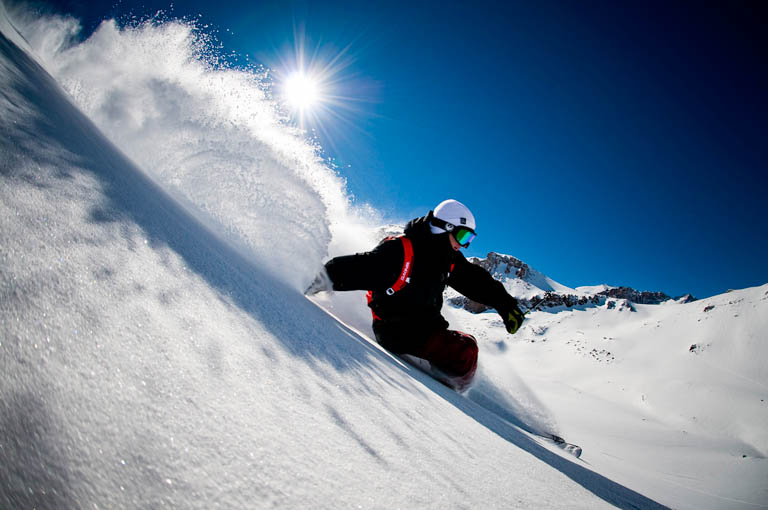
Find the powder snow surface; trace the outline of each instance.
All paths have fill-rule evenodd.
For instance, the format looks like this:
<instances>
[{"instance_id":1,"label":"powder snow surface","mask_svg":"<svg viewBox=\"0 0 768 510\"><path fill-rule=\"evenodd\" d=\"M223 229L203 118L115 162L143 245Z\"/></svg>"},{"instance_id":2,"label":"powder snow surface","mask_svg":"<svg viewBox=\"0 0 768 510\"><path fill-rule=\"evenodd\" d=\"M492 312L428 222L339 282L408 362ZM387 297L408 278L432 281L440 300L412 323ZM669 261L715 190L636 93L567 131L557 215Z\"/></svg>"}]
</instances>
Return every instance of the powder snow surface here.
<instances>
[{"instance_id":1,"label":"powder snow surface","mask_svg":"<svg viewBox=\"0 0 768 510\"><path fill-rule=\"evenodd\" d=\"M25 37L18 35L0 3L0 373L0 508L599 508L613 505L624 508L751 508L768 506L768 421L766 357L768 286L738 291L695 303L636 307L638 312L603 308L533 314L516 336L506 335L495 313L476 314L445 307L452 324L478 336L482 359L475 388L461 397L372 344L359 293L320 296L313 304L300 293L325 256L371 243L368 213L349 207L341 180L313 156L315 150L281 122L251 76L201 65L187 25L172 22L120 30L108 22L85 44L62 44L72 20L13 17ZM579 461L534 434L555 432L585 448Z\"/></svg>"}]
</instances>

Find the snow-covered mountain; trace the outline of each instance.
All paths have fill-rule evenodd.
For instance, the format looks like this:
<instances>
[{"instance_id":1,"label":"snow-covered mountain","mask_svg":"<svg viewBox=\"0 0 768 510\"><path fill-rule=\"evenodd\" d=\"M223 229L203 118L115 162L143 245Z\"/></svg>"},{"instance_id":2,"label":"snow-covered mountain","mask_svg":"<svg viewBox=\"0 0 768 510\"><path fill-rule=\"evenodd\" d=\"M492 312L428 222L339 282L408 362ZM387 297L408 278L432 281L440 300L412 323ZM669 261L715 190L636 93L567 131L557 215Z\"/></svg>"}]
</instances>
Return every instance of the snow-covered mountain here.
<instances>
[{"instance_id":1,"label":"snow-covered mountain","mask_svg":"<svg viewBox=\"0 0 768 510\"><path fill-rule=\"evenodd\" d=\"M533 311L519 333L509 337L494 311L474 314L446 303L444 313L454 327L476 335L481 351L477 381L467 396L459 396L381 349L371 339L362 293L320 295L314 304L300 294L325 256L370 247L376 242L375 220L345 204L342 182L312 157L311 147L272 117L271 106L250 77L200 65L184 23L149 24L122 30L108 22L85 44L66 45L72 20L15 17L18 34L0 2L0 468L0 508L604 508L759 508L768 506L768 382L767 353L768 284L690 303L634 304L635 313L610 304ZM578 460L531 432L555 432L585 448ZM535 277L539 290L572 292L543 277ZM246 113L231 106L232 97L248 97Z\"/></svg>"},{"instance_id":2,"label":"snow-covered mountain","mask_svg":"<svg viewBox=\"0 0 768 510\"><path fill-rule=\"evenodd\" d=\"M481 343L486 374L514 395L523 416L532 416L522 409L547 409L552 413L543 419L551 420L585 445L585 451L599 449L601 460L589 460L594 465L612 465L611 471L622 480L629 480L645 494L676 493L661 500L673 508L694 507L730 508L767 505L764 467L768 442L768 415L765 356L767 340L764 327L768 321L768 284L689 303L669 301L659 305L634 304L632 310L604 305L595 307L532 312L520 332L512 338L505 334L498 316L492 312L473 314L461 309L446 309L452 323L475 335Z\"/></svg>"},{"instance_id":3,"label":"snow-covered mountain","mask_svg":"<svg viewBox=\"0 0 768 510\"><path fill-rule=\"evenodd\" d=\"M517 298L525 309L541 309L566 308L607 305L613 307L633 309L632 303L643 304L659 304L672 298L661 292L638 291L628 287L614 287L606 285L586 286L571 288L561 284L512 256L491 252L484 258L471 257L469 261L484 268L498 280L502 282L509 293ZM449 299L452 304L462 307L474 313L486 311L489 307L455 294L450 295ZM683 302L690 302L696 300L690 294L677 299Z\"/></svg>"}]
</instances>

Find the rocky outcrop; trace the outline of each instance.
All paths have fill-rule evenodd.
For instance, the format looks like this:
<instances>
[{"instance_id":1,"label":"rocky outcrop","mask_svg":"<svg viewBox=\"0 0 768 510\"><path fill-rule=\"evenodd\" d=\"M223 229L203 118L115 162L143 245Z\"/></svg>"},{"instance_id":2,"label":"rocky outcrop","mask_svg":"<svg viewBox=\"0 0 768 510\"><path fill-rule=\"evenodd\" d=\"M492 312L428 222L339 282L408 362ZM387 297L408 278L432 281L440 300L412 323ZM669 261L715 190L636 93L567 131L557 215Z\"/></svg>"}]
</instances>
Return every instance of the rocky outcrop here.
<instances>
[{"instance_id":1,"label":"rocky outcrop","mask_svg":"<svg viewBox=\"0 0 768 510\"><path fill-rule=\"evenodd\" d=\"M627 287L618 287L606 290L599 293L598 294L606 297L618 299L624 299L633 303L640 304L659 304L670 299L672 299L663 292L656 292L640 291Z\"/></svg>"},{"instance_id":2,"label":"rocky outcrop","mask_svg":"<svg viewBox=\"0 0 768 510\"><path fill-rule=\"evenodd\" d=\"M586 296L579 296L568 294L559 294L552 292L546 292L543 296L539 296L529 299L519 299L518 301L523 311L528 310L534 307L539 310L564 306L568 308L591 305L596 306L601 304L604 298L598 295ZM471 300L463 296L457 296L447 301L454 306L466 309L472 313L481 313L490 309L490 307Z\"/></svg>"},{"instance_id":3,"label":"rocky outcrop","mask_svg":"<svg viewBox=\"0 0 768 510\"><path fill-rule=\"evenodd\" d=\"M490 252L485 259L470 258L471 262L482 267L495 277L500 280L505 277L515 277L523 279L531 271L528 265L512 256L500 254L494 252Z\"/></svg>"},{"instance_id":4,"label":"rocky outcrop","mask_svg":"<svg viewBox=\"0 0 768 510\"><path fill-rule=\"evenodd\" d=\"M625 299L620 299L619 302L618 310L621 311L627 310L631 312L636 312L635 308L631 302ZM608 300L606 303L606 307L609 309L617 309L617 301L613 300Z\"/></svg>"},{"instance_id":5,"label":"rocky outcrop","mask_svg":"<svg viewBox=\"0 0 768 510\"><path fill-rule=\"evenodd\" d=\"M524 303L530 303L529 307L534 305L537 309L548 308L563 306L570 308L578 306L593 305L599 305L603 301L599 295L585 296L580 296L569 294L560 294L552 292L546 292L542 298L537 297L530 300L523 300Z\"/></svg>"},{"instance_id":6,"label":"rocky outcrop","mask_svg":"<svg viewBox=\"0 0 768 510\"><path fill-rule=\"evenodd\" d=\"M659 304L672 298L662 292L638 291L629 287L618 287L604 290L591 295L582 295L566 294L542 290L540 294L532 298L518 299L524 311L534 307L538 310L562 307L571 308L589 306L599 306L605 303L612 309L635 311L633 304ZM484 268L496 279L502 281L514 279L526 280L530 283L525 277L531 275L532 270L527 264L511 256L491 252L485 259L473 258L469 259L472 263ZM481 313L491 308L462 296L457 296L447 300L454 306L463 308L473 313ZM681 303L687 303L696 300L692 295L688 294L678 299Z\"/></svg>"}]
</instances>

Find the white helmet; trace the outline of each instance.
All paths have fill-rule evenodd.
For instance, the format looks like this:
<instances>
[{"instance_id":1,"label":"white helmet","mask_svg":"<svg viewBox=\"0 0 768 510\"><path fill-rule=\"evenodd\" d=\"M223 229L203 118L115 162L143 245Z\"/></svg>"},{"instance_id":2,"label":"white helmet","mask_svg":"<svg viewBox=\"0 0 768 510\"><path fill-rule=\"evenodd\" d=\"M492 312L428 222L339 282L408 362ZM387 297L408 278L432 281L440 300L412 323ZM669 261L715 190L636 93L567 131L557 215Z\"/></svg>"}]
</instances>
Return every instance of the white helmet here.
<instances>
[{"instance_id":1,"label":"white helmet","mask_svg":"<svg viewBox=\"0 0 768 510\"><path fill-rule=\"evenodd\" d=\"M433 213L434 217L452 226L449 230L455 227L464 226L474 231L476 227L474 216L465 205L453 199L449 199L440 203L435 209ZM437 234L443 233L447 231L444 227L432 224L430 227L432 233Z\"/></svg>"}]
</instances>

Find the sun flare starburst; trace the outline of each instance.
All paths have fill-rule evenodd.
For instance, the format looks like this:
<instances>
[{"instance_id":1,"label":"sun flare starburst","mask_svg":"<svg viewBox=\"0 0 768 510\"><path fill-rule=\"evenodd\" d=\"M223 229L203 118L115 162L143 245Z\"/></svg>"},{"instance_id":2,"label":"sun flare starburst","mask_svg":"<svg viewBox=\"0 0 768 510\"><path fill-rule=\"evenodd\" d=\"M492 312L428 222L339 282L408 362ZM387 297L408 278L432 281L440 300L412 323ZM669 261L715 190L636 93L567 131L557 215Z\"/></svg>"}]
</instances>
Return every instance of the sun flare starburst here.
<instances>
[{"instance_id":1,"label":"sun flare starburst","mask_svg":"<svg viewBox=\"0 0 768 510\"><path fill-rule=\"evenodd\" d=\"M303 24L295 25L292 44L281 49L276 49L273 62L265 61L272 70L274 96L289 122L295 123L303 132L308 133L326 149L334 150L337 143L343 139L348 139L350 130L358 129L359 118L368 115L367 105L372 104L372 94L375 89L370 80L350 70L357 58L352 49L353 43L342 45L332 42L330 36L324 34L323 43L310 41Z\"/></svg>"},{"instance_id":2,"label":"sun flare starburst","mask_svg":"<svg viewBox=\"0 0 768 510\"><path fill-rule=\"evenodd\" d=\"M306 111L316 106L321 99L321 91L318 79L301 71L297 71L290 75L285 81L282 92L284 98L291 107L301 111Z\"/></svg>"}]
</instances>

